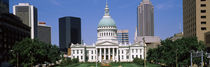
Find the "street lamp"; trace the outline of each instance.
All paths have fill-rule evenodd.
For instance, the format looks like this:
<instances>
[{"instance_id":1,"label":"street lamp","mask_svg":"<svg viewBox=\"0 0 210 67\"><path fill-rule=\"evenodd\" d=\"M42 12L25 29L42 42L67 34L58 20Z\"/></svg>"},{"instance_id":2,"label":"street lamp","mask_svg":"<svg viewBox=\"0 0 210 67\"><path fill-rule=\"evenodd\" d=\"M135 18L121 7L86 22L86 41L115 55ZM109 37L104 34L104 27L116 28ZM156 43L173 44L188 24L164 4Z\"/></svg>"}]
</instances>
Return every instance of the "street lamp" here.
<instances>
[{"instance_id":1,"label":"street lamp","mask_svg":"<svg viewBox=\"0 0 210 67\"><path fill-rule=\"evenodd\" d=\"M143 38L144 50L144 67L146 67L146 45L147 47L144 36Z\"/></svg>"},{"instance_id":2,"label":"street lamp","mask_svg":"<svg viewBox=\"0 0 210 67\"><path fill-rule=\"evenodd\" d=\"M96 67L97 67L98 57L98 47L96 50Z\"/></svg>"}]
</instances>

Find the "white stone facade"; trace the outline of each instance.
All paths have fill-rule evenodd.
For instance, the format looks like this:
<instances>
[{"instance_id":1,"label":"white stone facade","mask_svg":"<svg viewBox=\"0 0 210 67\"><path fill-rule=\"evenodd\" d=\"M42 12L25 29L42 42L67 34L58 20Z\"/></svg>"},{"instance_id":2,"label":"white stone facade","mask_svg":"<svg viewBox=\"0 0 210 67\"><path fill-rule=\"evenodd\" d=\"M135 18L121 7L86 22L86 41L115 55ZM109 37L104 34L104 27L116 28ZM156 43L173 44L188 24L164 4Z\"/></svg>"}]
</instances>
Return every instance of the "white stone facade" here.
<instances>
[{"instance_id":1,"label":"white stone facade","mask_svg":"<svg viewBox=\"0 0 210 67\"><path fill-rule=\"evenodd\" d=\"M78 44L72 44L70 48L71 48L71 52L72 54L68 57L74 58L78 58L80 62L101 62L105 60L107 61L118 62L132 62L134 58L140 58L144 59L144 44L141 42L140 42L133 44L119 44L117 38L117 27L114 21L111 17L109 13L108 3L107 5L106 3L105 14L99 23L97 30L97 42L92 45Z\"/></svg>"},{"instance_id":2,"label":"white stone facade","mask_svg":"<svg viewBox=\"0 0 210 67\"><path fill-rule=\"evenodd\" d=\"M111 45L111 44L106 46L98 45L94 45L90 46L79 44L72 44L71 48L71 52L72 54L68 57L74 58L78 58L80 62L97 62L95 61L102 62L104 60L109 60L113 62L132 62L134 58L140 58L144 59L144 48L143 44L139 43L135 43L137 44L124 45L120 45L114 46L116 45Z\"/></svg>"}]
</instances>

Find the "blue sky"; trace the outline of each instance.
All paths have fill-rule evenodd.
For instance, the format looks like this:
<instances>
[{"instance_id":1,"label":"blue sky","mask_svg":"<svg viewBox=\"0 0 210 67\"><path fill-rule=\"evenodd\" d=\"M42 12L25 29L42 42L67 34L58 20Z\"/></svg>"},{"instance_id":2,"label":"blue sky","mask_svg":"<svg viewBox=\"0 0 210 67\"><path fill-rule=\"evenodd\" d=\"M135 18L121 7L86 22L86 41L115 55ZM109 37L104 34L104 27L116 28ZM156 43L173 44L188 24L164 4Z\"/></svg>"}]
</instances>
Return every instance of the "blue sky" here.
<instances>
[{"instance_id":1,"label":"blue sky","mask_svg":"<svg viewBox=\"0 0 210 67\"><path fill-rule=\"evenodd\" d=\"M52 44L54 44L58 45L59 41L58 18L66 16L71 16L80 17L82 20L82 39L83 39L85 43L90 44L94 43L97 39L97 26L100 20L104 14L105 2L105 0L10 0L10 11L12 14L12 7L13 5L17 5L19 3L29 3L34 6L38 8L38 20L46 22L47 24L48 25L52 27ZM182 21L183 23L182 14L182 0L151 0L154 6L154 12L155 34L156 36L160 36L162 40L163 39L172 36L176 33L180 33L180 27L182 32ZM110 13L112 17L115 21L117 25L118 29L128 29L129 31L129 39L132 43L134 39L134 35L137 21L137 7L140 3L143 0L108 0L110 11Z\"/></svg>"}]
</instances>

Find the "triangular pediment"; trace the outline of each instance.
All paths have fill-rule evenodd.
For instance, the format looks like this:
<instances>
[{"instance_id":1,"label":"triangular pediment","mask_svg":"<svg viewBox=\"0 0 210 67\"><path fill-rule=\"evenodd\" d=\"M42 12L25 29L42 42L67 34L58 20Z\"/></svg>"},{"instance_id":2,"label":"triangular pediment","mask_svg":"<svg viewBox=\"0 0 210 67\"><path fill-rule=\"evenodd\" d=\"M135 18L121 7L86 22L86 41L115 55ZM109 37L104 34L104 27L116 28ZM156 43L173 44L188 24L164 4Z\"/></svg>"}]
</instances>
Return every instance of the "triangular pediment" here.
<instances>
[{"instance_id":1,"label":"triangular pediment","mask_svg":"<svg viewBox=\"0 0 210 67\"><path fill-rule=\"evenodd\" d=\"M96 43L97 46L117 46L118 44L118 42L105 41L100 42Z\"/></svg>"}]
</instances>

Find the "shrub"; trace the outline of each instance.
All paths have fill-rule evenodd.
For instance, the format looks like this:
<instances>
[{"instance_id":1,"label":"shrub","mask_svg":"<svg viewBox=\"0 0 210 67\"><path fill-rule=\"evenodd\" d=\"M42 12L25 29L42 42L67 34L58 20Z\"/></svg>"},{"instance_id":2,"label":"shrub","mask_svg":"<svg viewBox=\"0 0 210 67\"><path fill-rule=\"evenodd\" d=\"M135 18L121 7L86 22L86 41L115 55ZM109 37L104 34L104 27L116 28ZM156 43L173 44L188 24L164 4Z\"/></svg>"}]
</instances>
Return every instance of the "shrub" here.
<instances>
[{"instance_id":1,"label":"shrub","mask_svg":"<svg viewBox=\"0 0 210 67\"><path fill-rule=\"evenodd\" d=\"M133 62L137 64L142 65L144 64L144 60L140 58L134 58Z\"/></svg>"}]
</instances>

